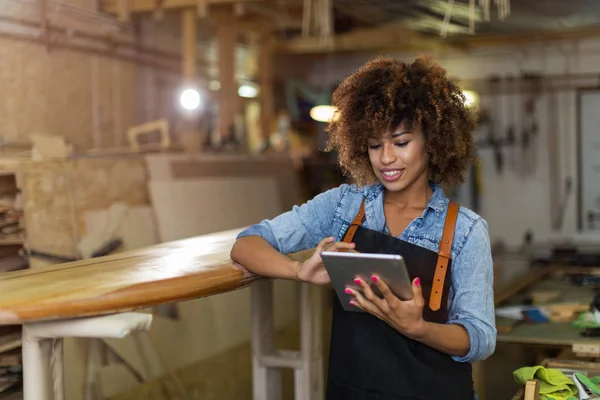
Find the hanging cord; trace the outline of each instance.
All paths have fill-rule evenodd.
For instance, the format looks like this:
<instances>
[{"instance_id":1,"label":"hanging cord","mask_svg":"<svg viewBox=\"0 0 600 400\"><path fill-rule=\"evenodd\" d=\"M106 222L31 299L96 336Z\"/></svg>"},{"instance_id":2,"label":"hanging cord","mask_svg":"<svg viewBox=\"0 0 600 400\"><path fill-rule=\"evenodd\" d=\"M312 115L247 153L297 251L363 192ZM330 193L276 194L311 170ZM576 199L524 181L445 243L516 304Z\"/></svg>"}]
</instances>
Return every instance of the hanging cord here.
<instances>
[{"instance_id":1,"label":"hanging cord","mask_svg":"<svg viewBox=\"0 0 600 400\"><path fill-rule=\"evenodd\" d=\"M453 6L454 4L454 0L448 0L448 5L444 18L442 25L441 32L441 37L445 38L447 35L447 31L450 21L452 13Z\"/></svg>"}]
</instances>

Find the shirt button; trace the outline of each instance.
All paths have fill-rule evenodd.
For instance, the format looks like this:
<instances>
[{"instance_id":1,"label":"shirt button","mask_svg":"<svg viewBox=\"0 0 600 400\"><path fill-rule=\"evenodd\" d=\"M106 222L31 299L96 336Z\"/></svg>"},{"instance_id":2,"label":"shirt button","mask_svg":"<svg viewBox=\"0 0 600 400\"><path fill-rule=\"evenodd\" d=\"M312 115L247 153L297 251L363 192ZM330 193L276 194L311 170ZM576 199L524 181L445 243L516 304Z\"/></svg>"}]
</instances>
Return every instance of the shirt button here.
<instances>
[{"instance_id":1,"label":"shirt button","mask_svg":"<svg viewBox=\"0 0 600 400\"><path fill-rule=\"evenodd\" d=\"M412 231L416 230L415 229L415 226L411 226L410 229Z\"/></svg>"}]
</instances>

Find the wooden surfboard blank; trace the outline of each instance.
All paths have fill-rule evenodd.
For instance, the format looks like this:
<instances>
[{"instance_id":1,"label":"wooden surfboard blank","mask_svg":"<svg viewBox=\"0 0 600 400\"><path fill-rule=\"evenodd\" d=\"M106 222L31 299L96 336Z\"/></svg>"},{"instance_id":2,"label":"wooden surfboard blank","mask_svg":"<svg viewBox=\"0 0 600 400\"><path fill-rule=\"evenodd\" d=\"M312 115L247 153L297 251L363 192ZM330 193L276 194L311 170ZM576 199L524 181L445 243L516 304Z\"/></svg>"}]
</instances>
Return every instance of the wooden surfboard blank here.
<instances>
[{"instance_id":1,"label":"wooden surfboard blank","mask_svg":"<svg viewBox=\"0 0 600 400\"><path fill-rule=\"evenodd\" d=\"M256 276L230 260L229 254L236 236L241 230L233 230L158 245L108 256L50 266L42 268L11 272L0 275L0 325L18 324L26 322L98 315L138 309L163 303L182 301L226 292L245 287L263 278Z\"/></svg>"}]
</instances>

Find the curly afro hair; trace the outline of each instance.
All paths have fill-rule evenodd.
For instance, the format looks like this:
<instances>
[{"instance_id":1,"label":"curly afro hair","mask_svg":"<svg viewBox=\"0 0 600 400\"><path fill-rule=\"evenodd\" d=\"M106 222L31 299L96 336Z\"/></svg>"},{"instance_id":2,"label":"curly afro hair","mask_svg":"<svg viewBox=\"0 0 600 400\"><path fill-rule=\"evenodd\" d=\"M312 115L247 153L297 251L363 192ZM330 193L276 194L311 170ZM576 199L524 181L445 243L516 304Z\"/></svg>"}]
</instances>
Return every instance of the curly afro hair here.
<instances>
[{"instance_id":1,"label":"curly afro hair","mask_svg":"<svg viewBox=\"0 0 600 400\"><path fill-rule=\"evenodd\" d=\"M421 55L409 64L386 57L379 57L370 61L344 80L335 90L332 97L332 105L338 108L336 114L326 129L330 136L326 151L337 150L340 166L345 173L353 178L359 186L377 182L369 160L367 141L368 137L377 137L396 129L402 122L408 129L417 124L422 129L426 142L426 150L429 156L429 172L431 181L447 188L464 182L469 165L475 162L475 145L473 136L476 125L475 114L466 106L462 90L448 78L445 70L428 55Z\"/></svg>"}]
</instances>

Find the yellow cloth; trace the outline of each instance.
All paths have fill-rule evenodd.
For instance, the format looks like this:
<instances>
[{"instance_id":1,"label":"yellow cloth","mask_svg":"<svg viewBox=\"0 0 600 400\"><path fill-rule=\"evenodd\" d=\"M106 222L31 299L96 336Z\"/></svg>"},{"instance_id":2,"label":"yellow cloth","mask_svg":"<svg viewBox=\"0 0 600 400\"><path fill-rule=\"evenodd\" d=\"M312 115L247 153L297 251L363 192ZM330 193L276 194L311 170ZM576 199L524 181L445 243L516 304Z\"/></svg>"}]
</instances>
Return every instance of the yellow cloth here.
<instances>
[{"instance_id":1,"label":"yellow cloth","mask_svg":"<svg viewBox=\"0 0 600 400\"><path fill-rule=\"evenodd\" d=\"M564 375L560 370L549 368L545 368L541 366L534 366L532 367L523 367L514 371L513 375L516 381L524 385L530 379L537 379L540 384L540 397L544 400L577 400L578 390L573 381Z\"/></svg>"}]
</instances>

